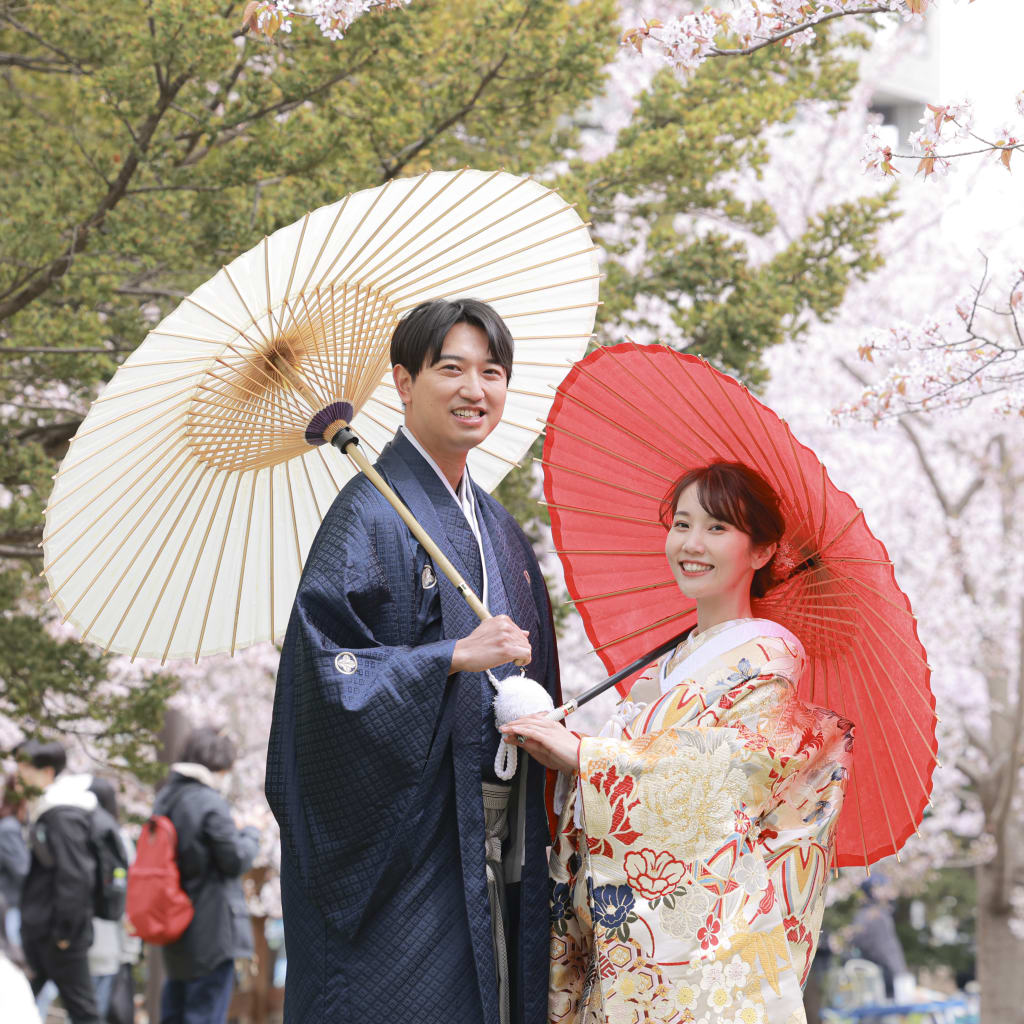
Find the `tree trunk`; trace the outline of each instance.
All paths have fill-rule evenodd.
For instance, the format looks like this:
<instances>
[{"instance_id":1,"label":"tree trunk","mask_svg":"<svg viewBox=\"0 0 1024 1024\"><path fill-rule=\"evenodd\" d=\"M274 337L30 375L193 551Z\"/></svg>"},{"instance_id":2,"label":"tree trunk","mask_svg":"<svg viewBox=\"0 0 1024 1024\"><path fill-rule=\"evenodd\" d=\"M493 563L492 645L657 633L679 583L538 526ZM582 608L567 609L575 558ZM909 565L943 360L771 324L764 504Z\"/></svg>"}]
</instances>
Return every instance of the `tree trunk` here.
<instances>
[{"instance_id":1,"label":"tree trunk","mask_svg":"<svg viewBox=\"0 0 1024 1024\"><path fill-rule=\"evenodd\" d=\"M976 869L977 887L977 958L978 978L981 990L981 1024L1007 1024L1024 1020L1024 940L1018 938L1010 928L1011 908L1002 900L1000 879L1002 867L1002 854Z\"/></svg>"}]
</instances>

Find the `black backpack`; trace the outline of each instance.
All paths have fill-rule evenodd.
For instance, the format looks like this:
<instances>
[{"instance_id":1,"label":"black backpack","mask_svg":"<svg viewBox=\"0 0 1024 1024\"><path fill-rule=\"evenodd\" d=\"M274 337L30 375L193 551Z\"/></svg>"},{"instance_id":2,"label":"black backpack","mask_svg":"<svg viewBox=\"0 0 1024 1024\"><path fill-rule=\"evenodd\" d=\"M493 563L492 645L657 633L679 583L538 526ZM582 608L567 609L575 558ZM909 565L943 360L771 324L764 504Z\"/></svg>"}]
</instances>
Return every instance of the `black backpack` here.
<instances>
[{"instance_id":1,"label":"black backpack","mask_svg":"<svg viewBox=\"0 0 1024 1024\"><path fill-rule=\"evenodd\" d=\"M96 864L96 876L93 895L93 916L108 920L120 920L125 913L128 863L125 847L116 821L103 807L97 807L91 814L90 843Z\"/></svg>"}]
</instances>

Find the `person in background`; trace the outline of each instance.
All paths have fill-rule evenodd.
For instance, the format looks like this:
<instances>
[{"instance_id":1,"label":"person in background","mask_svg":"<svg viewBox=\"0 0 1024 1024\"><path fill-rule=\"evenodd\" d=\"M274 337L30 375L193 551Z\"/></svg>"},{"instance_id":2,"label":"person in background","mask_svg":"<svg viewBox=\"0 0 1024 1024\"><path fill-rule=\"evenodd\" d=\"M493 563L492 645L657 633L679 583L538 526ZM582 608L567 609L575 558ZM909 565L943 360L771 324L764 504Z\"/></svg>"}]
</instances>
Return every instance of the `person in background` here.
<instances>
[{"instance_id":1,"label":"person in background","mask_svg":"<svg viewBox=\"0 0 1024 1024\"><path fill-rule=\"evenodd\" d=\"M24 953L32 974L32 989L38 996L48 978L54 981L72 1024L100 1024L88 962L88 951L93 939L92 921L97 865L90 841L92 816L97 804L96 795L88 791L88 777L63 773L67 756L61 743L30 740L19 745L15 752L20 780L31 797L32 790L40 794L31 803L29 815L30 868L22 892L21 936Z\"/></svg>"},{"instance_id":2,"label":"person in background","mask_svg":"<svg viewBox=\"0 0 1024 1024\"><path fill-rule=\"evenodd\" d=\"M887 879L877 872L859 885L865 898L854 917L851 929L850 942L858 951L861 958L877 964L882 971L886 995L890 999L894 998L895 990L894 981L896 976L908 972L902 944L896 931L891 904L885 893Z\"/></svg>"},{"instance_id":3,"label":"person in background","mask_svg":"<svg viewBox=\"0 0 1024 1024\"><path fill-rule=\"evenodd\" d=\"M22 888L30 866L30 855L23 831L27 816L28 805L17 777L12 775L6 781L0 806L0 895L6 908L4 922L8 943L20 947L20 907Z\"/></svg>"},{"instance_id":4,"label":"person in background","mask_svg":"<svg viewBox=\"0 0 1024 1024\"><path fill-rule=\"evenodd\" d=\"M252 931L240 878L251 866L259 845L259 834L253 826L237 830L228 803L218 790L235 760L236 750L231 740L213 727L194 728L186 741L181 761L173 764L167 784L160 790L152 813L169 817L178 834L177 859L182 886L194 905L194 918L180 939L162 948L167 979L161 994L161 1024L223 1024L226 1020L234 983L234 960L253 956Z\"/></svg>"},{"instance_id":5,"label":"person in background","mask_svg":"<svg viewBox=\"0 0 1024 1024\"><path fill-rule=\"evenodd\" d=\"M31 987L23 969L24 964L20 950L8 940L4 922L9 908L0 892L0 1005L3 1009L4 1024L39 1024L40 1018L34 1001Z\"/></svg>"},{"instance_id":6,"label":"person in background","mask_svg":"<svg viewBox=\"0 0 1024 1024\"><path fill-rule=\"evenodd\" d=\"M120 921L93 917L94 938L88 953L89 968L95 992L99 1016L103 1020L107 1019L113 987L128 942L124 916ZM116 793L113 784L106 778L94 776L88 788L96 797L100 806L111 816L115 822L119 821ZM119 831L127 862L131 863L134 853L133 846L123 832Z\"/></svg>"}]
</instances>

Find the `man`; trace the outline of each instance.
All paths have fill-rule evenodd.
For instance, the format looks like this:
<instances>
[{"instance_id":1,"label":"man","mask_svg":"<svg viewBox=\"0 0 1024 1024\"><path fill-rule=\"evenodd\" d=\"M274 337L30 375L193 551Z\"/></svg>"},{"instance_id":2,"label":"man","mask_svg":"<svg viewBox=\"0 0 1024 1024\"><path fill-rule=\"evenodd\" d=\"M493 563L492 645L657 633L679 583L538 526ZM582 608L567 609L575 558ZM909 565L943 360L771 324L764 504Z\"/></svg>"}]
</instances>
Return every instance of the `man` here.
<instances>
[{"instance_id":1,"label":"man","mask_svg":"<svg viewBox=\"0 0 1024 1024\"><path fill-rule=\"evenodd\" d=\"M88 788L92 776L62 775L67 760L63 746L56 742L25 741L15 751L18 773L25 787L40 794L30 807L29 832L31 863L22 894L21 938L25 956L32 973L32 988L37 996L48 978L54 981L72 1024L98 1024L99 1019L87 955L93 938L92 924L97 866L90 838L97 798Z\"/></svg>"},{"instance_id":2,"label":"man","mask_svg":"<svg viewBox=\"0 0 1024 1024\"><path fill-rule=\"evenodd\" d=\"M296 1024L344 1024L364 1020L394 1020L428 1024L540 1024L545 1021L548 962L545 771L524 756L510 786L497 783L493 766L500 739L494 725L487 668L502 678L526 661L526 672L558 697L554 636L545 585L528 540L505 509L470 480L465 458L500 422L512 365L512 335L492 308L475 300L437 301L418 306L396 327L391 344L392 375L405 409L405 422L375 465L496 617L480 624L450 582L434 566L388 503L362 474L348 483L329 510L308 557L282 652L268 759L266 793L282 831L282 879L288 964L285 1019Z\"/></svg>"}]
</instances>

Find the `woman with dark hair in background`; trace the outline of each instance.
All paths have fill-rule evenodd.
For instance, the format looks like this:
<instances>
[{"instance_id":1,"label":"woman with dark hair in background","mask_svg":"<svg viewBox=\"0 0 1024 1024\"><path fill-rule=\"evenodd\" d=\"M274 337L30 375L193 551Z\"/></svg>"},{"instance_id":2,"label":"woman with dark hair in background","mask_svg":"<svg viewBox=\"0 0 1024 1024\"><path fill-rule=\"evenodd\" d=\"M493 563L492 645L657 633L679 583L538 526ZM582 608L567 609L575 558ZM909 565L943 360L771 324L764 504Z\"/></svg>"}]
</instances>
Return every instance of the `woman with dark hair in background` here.
<instances>
[{"instance_id":1,"label":"woman with dark hair in background","mask_svg":"<svg viewBox=\"0 0 1024 1024\"><path fill-rule=\"evenodd\" d=\"M182 887L192 901L195 915L180 939L162 948L167 978L161 996L161 1024L222 1024L226 1020L234 983L234 960L254 953L251 927L240 878L251 866L259 845L259 833L252 827L237 830L228 805L218 789L237 756L233 742L214 727L194 728L185 744L181 761L172 765L168 782L158 793L153 814L169 816L177 832L177 859Z\"/></svg>"},{"instance_id":2,"label":"woman with dark hair in background","mask_svg":"<svg viewBox=\"0 0 1024 1024\"><path fill-rule=\"evenodd\" d=\"M20 947L20 905L22 888L30 867L30 852L25 840L24 829L27 819L28 804L23 790L16 775L11 775L6 781L0 806L0 894L5 906L4 923L8 942Z\"/></svg>"},{"instance_id":3,"label":"woman with dark hair in background","mask_svg":"<svg viewBox=\"0 0 1024 1024\"><path fill-rule=\"evenodd\" d=\"M680 590L696 602L697 624L684 641L638 679L620 710L598 737L578 737L559 724L535 715L505 727L508 742L518 742L542 763L574 776L575 798L567 799L552 852L552 955L548 1011L553 1022L645 1020L804 1024L801 989L814 953L823 909L824 887L852 751L852 723L797 698L806 655L798 638L774 621L754 618L750 603L773 584L773 560L785 527L778 498L763 477L741 463L716 463L684 474L671 489L662 506L668 564Z\"/></svg>"}]
</instances>

